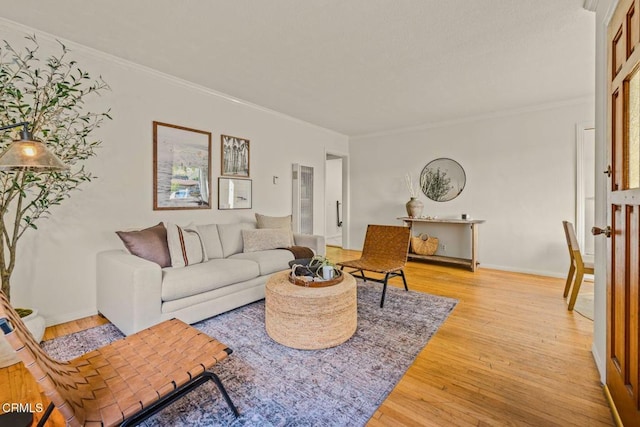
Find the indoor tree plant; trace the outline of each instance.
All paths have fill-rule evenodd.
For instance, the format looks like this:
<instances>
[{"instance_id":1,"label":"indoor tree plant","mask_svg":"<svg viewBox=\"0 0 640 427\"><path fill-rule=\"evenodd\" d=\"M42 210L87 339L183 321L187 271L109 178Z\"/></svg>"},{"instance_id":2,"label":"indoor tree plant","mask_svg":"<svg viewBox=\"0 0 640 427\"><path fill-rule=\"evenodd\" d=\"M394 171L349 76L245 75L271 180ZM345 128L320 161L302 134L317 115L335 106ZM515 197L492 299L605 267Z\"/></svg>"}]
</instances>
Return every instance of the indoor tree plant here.
<instances>
[{"instance_id":1,"label":"indoor tree plant","mask_svg":"<svg viewBox=\"0 0 640 427\"><path fill-rule=\"evenodd\" d=\"M109 117L108 111L97 113L85 111L84 100L109 88L102 78L94 79L74 61L68 58L68 49L60 42L58 55L42 56L36 36L28 36L24 47L16 49L6 41L0 51L0 125L3 126L25 122L35 139L42 141L69 169L63 171L37 172L28 170L0 171L0 274L2 291L10 300L11 294L11 277L17 261L16 250L18 242L28 229L37 229L36 221L49 215L51 207L60 204L85 182L91 181L93 176L81 163L94 155L101 141L90 139L90 134ZM4 152L15 138L15 132L3 131L0 135L0 153Z\"/></svg>"}]
</instances>

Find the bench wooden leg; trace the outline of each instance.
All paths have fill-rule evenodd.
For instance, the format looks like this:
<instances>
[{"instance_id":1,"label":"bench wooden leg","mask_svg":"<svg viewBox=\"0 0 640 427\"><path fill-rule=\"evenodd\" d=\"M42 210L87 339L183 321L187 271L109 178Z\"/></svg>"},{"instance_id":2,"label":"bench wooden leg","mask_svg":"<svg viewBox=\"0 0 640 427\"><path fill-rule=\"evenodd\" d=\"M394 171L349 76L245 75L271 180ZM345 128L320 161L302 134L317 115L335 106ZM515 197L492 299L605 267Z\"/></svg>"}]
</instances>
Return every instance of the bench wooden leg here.
<instances>
[{"instance_id":1,"label":"bench wooden leg","mask_svg":"<svg viewBox=\"0 0 640 427\"><path fill-rule=\"evenodd\" d=\"M574 278L575 270L576 270L575 266L572 261L570 267L569 272L567 277L563 295L564 299L568 296L570 288Z\"/></svg>"},{"instance_id":2,"label":"bench wooden leg","mask_svg":"<svg viewBox=\"0 0 640 427\"><path fill-rule=\"evenodd\" d=\"M584 277L584 271L580 269L576 269L576 272L570 299L568 305L568 311L572 311L574 308L579 291Z\"/></svg>"}]
</instances>

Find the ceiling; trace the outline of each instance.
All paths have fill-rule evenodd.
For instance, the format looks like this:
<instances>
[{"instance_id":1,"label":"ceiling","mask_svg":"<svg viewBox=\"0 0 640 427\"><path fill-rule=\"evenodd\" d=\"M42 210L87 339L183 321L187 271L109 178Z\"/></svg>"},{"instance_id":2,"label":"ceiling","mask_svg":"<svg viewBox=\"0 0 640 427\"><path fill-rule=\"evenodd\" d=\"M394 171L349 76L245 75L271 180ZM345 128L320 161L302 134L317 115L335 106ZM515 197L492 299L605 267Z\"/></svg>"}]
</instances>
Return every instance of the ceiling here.
<instances>
[{"instance_id":1,"label":"ceiling","mask_svg":"<svg viewBox=\"0 0 640 427\"><path fill-rule=\"evenodd\" d=\"M512 109L593 96L595 77L595 15L582 8L583 0L219 0L182 1L168 0L55 0L0 0L2 17L108 53L287 115L351 136L355 136L444 122Z\"/></svg>"}]
</instances>

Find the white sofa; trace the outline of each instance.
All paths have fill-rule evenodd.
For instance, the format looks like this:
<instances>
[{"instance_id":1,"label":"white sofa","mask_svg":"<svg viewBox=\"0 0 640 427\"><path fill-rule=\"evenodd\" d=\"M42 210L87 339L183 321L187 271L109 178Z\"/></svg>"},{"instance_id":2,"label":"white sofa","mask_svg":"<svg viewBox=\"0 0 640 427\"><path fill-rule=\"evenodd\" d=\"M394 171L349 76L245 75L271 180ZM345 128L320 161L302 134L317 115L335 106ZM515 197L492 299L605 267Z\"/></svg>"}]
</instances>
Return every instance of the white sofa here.
<instances>
[{"instance_id":1,"label":"white sofa","mask_svg":"<svg viewBox=\"0 0 640 427\"><path fill-rule=\"evenodd\" d=\"M125 334L129 335L167 319L178 318L188 323L193 323L264 298L264 285L271 274L288 268L288 262L294 259L293 253L286 249L274 249L243 252L243 230L256 229L256 223L240 223L236 224L210 224L197 226L208 260L204 262L183 267L162 267L158 264L131 254L124 250L110 250L97 253L97 309ZM318 255L325 255L324 236L293 234L294 245L309 247Z\"/></svg>"}]
</instances>

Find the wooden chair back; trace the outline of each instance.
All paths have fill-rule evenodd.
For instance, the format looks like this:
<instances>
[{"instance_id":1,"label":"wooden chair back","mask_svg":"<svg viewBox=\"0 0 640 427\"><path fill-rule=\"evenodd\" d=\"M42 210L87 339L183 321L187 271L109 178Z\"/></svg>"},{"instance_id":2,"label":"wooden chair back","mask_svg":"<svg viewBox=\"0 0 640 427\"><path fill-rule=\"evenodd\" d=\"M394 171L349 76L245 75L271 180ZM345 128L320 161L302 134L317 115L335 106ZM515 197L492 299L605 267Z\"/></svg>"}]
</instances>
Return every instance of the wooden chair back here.
<instances>
[{"instance_id":1,"label":"wooden chair back","mask_svg":"<svg viewBox=\"0 0 640 427\"><path fill-rule=\"evenodd\" d=\"M575 264L577 269L580 265L580 267L584 268L585 264L577 239L574 228L573 224L567 221L563 221L563 225L565 233L568 248L571 260L571 262Z\"/></svg>"}]
</instances>

